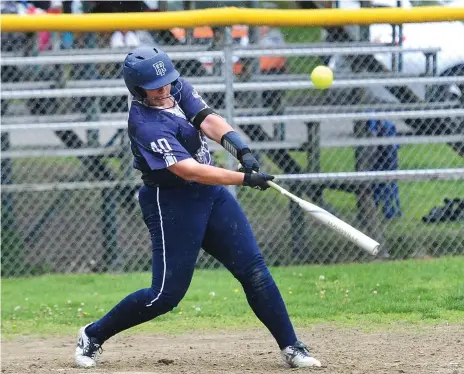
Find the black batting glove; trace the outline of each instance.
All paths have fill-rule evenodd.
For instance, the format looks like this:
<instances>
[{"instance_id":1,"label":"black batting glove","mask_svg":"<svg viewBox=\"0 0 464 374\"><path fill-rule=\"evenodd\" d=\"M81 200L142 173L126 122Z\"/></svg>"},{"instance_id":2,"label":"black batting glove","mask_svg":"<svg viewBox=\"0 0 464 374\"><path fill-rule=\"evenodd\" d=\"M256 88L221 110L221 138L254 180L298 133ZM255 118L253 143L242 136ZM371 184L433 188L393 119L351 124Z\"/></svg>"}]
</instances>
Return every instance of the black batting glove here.
<instances>
[{"instance_id":1,"label":"black batting glove","mask_svg":"<svg viewBox=\"0 0 464 374\"><path fill-rule=\"evenodd\" d=\"M266 182L271 181L276 177L265 173L245 173L243 185L257 189L261 191L263 191L269 188L270 187L268 183Z\"/></svg>"},{"instance_id":2,"label":"black batting glove","mask_svg":"<svg viewBox=\"0 0 464 374\"><path fill-rule=\"evenodd\" d=\"M245 173L251 173L254 171L259 172L260 166L257 160L248 148L245 148L240 152L239 159L242 168Z\"/></svg>"}]
</instances>

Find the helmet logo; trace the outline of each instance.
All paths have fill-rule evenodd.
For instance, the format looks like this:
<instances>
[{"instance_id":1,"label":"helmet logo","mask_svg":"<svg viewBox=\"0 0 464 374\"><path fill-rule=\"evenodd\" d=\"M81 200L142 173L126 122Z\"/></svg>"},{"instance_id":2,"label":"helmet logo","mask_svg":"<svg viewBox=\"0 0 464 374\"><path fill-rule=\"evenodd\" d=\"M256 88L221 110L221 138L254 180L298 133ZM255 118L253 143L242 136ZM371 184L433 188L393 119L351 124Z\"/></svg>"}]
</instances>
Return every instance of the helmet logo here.
<instances>
[{"instance_id":1,"label":"helmet logo","mask_svg":"<svg viewBox=\"0 0 464 374\"><path fill-rule=\"evenodd\" d=\"M155 70L157 75L160 76L164 76L166 73L166 69L163 61L160 61L153 64L153 66Z\"/></svg>"}]
</instances>

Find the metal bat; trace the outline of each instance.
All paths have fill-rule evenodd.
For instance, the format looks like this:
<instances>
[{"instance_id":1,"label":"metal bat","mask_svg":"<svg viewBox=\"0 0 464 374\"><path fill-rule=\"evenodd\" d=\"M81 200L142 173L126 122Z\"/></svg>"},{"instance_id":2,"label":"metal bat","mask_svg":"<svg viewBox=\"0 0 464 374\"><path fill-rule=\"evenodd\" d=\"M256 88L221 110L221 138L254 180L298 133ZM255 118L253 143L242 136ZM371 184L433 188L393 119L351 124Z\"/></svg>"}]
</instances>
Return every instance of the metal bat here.
<instances>
[{"instance_id":1,"label":"metal bat","mask_svg":"<svg viewBox=\"0 0 464 374\"><path fill-rule=\"evenodd\" d=\"M311 216L329 228L338 233L370 254L375 256L379 252L380 244L374 240L335 216L327 211L309 202L298 197L282 187L273 182L269 181L268 184L271 187L298 204L303 209L308 212Z\"/></svg>"}]
</instances>

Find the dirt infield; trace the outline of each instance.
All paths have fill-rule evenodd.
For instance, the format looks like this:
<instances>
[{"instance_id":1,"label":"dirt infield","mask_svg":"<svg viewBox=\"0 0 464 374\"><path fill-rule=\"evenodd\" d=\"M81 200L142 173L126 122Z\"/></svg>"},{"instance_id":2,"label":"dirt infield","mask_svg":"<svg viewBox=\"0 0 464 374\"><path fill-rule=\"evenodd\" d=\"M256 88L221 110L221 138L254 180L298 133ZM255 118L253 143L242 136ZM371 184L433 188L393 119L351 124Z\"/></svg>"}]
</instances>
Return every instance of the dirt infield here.
<instances>
[{"instance_id":1,"label":"dirt infield","mask_svg":"<svg viewBox=\"0 0 464 374\"><path fill-rule=\"evenodd\" d=\"M280 359L274 342L264 329L246 331L226 331L189 333L181 335L170 335L126 334L113 338L105 344L98 368L88 370L78 369L73 366L74 337L64 338L37 339L24 337L2 342L2 373L61 373L65 374L94 373L132 374L139 373L196 373L289 373L297 370L287 369ZM464 325L416 326L402 329L398 326L368 331L351 328L340 328L327 325L318 325L311 329L298 329L299 337L311 345L315 356L323 362L324 367L317 369L301 369L297 372L314 372L332 374L388 374L392 373L429 374L464 374Z\"/></svg>"}]
</instances>

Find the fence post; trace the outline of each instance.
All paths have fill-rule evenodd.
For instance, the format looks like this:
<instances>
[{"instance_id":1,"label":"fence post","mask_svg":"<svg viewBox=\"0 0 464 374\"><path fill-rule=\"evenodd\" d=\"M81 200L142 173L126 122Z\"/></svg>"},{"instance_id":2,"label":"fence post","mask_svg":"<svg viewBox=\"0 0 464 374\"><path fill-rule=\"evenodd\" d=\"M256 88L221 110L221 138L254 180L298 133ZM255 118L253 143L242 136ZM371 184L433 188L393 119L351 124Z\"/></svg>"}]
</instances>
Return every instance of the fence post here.
<instances>
[{"instance_id":1,"label":"fence post","mask_svg":"<svg viewBox=\"0 0 464 374\"><path fill-rule=\"evenodd\" d=\"M121 195L121 190L114 188L103 188L101 192L101 215L102 231L103 265L105 271L114 270L118 266L117 255L117 227L116 202L118 199L117 194ZM96 121L100 119L101 109L100 107L101 101L99 97L95 97L87 108L86 117L87 121ZM87 132L87 146L96 148L100 146L100 131L97 129L89 129ZM99 79L100 77L96 64L88 64L89 74L93 79ZM97 44L97 38L95 33L91 33L89 42L94 48ZM105 161L103 156L95 156L94 165L96 160L100 165L104 165ZM104 172L100 174L100 178L113 180L116 179Z\"/></svg>"},{"instance_id":2,"label":"fence post","mask_svg":"<svg viewBox=\"0 0 464 374\"><path fill-rule=\"evenodd\" d=\"M13 201L12 194L8 193L2 192L1 197L1 225L2 229L13 229L15 220L14 218ZM12 183L12 160L9 158L5 158L1 157L1 185L10 184ZM5 132L1 132L1 151L3 152L9 150L10 144L9 133Z\"/></svg>"},{"instance_id":3,"label":"fence post","mask_svg":"<svg viewBox=\"0 0 464 374\"><path fill-rule=\"evenodd\" d=\"M235 104L234 93L234 86L233 57L232 32L231 27L224 27L224 68L222 72L224 79L226 88L225 95L225 102L226 120L235 130L234 119L234 108ZM227 153L227 167L231 170L236 170L236 162L231 154ZM236 186L229 186L228 189L235 198L237 195Z\"/></svg>"},{"instance_id":4,"label":"fence post","mask_svg":"<svg viewBox=\"0 0 464 374\"><path fill-rule=\"evenodd\" d=\"M373 182L367 182L365 183L360 183L355 189L357 209L357 218L360 228L379 242L383 244L383 228L374 199L373 188ZM372 170L372 162L377 147L373 146L360 146L355 148L355 157L356 171L367 171ZM356 138L365 138L373 136L369 132L365 121L355 121L354 126L354 134Z\"/></svg>"}]
</instances>

